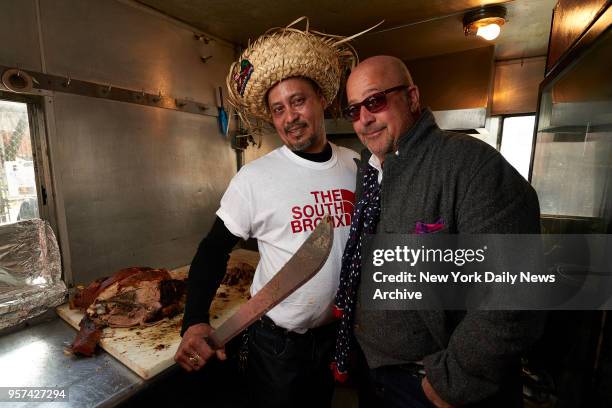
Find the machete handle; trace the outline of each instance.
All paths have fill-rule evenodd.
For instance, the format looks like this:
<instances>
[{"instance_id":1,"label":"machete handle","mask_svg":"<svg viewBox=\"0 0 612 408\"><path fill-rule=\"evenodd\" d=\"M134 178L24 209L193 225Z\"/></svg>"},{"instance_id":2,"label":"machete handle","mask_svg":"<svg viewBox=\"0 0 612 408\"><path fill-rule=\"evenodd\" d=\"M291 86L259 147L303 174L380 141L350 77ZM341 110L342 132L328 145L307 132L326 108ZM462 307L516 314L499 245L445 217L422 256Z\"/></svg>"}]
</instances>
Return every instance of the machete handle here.
<instances>
[{"instance_id":1,"label":"machete handle","mask_svg":"<svg viewBox=\"0 0 612 408\"><path fill-rule=\"evenodd\" d=\"M218 343L215 338L214 333L213 333L208 336L204 336L203 339L208 345L211 349L215 351L223 348L225 346L223 345Z\"/></svg>"}]
</instances>

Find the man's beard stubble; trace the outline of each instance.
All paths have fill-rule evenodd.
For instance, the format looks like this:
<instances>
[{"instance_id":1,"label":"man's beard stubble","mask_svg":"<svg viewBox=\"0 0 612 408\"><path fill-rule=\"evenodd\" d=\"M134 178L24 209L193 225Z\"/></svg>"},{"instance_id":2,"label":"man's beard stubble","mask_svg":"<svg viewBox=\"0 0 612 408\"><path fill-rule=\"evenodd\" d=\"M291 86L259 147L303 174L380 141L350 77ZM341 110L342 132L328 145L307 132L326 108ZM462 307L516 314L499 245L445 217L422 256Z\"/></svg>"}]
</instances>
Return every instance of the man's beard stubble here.
<instances>
[{"instance_id":1,"label":"man's beard stubble","mask_svg":"<svg viewBox=\"0 0 612 408\"><path fill-rule=\"evenodd\" d=\"M298 144L294 144L290 146L288 146L292 152L300 152L308 148L313 144L312 139L310 139L305 141L303 142L305 143Z\"/></svg>"},{"instance_id":2,"label":"man's beard stubble","mask_svg":"<svg viewBox=\"0 0 612 408\"><path fill-rule=\"evenodd\" d=\"M303 140L295 144L291 144L287 143L287 147L294 152L299 152L304 150L308 148L313 145L314 141L318 138L319 134L315 132ZM307 128L308 124L302 121L298 121L288 125L284 129L285 133L287 134L292 130L300 127ZM322 131L322 129L319 130Z\"/></svg>"}]
</instances>

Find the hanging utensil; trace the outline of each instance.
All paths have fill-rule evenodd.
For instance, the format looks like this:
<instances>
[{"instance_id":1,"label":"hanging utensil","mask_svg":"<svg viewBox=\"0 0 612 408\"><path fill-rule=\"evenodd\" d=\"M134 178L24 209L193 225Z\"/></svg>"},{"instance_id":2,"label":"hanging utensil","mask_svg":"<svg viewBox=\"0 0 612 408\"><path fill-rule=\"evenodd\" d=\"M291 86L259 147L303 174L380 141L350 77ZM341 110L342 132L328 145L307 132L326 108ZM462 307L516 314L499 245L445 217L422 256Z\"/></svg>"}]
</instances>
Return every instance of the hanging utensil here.
<instances>
[{"instance_id":1,"label":"hanging utensil","mask_svg":"<svg viewBox=\"0 0 612 408\"><path fill-rule=\"evenodd\" d=\"M218 118L219 126L221 133L225 136L227 136L228 128L228 116L224 108L223 99L222 86L217 89L219 90L218 113Z\"/></svg>"}]
</instances>

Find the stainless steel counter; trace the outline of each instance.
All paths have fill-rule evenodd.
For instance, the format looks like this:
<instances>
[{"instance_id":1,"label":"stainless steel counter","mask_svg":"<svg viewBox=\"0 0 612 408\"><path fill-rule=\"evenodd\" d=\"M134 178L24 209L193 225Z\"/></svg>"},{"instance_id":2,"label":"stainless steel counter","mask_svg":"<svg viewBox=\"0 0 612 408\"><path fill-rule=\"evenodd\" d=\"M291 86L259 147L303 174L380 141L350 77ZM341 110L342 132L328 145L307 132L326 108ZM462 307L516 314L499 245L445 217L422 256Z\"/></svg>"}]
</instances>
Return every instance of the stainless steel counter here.
<instances>
[{"instance_id":1,"label":"stainless steel counter","mask_svg":"<svg viewBox=\"0 0 612 408\"><path fill-rule=\"evenodd\" d=\"M69 394L69 402L0 402L0 406L25 408L47 406L55 408L72 407L104 407L113 406L127 399L167 374L163 373L154 379L145 381L104 351L99 351L93 358L81 358L65 354L64 349L74 338L76 331L58 317L53 315L39 323L0 337L0 387L61 387L67 389ZM165 372L173 371L172 367Z\"/></svg>"}]
</instances>

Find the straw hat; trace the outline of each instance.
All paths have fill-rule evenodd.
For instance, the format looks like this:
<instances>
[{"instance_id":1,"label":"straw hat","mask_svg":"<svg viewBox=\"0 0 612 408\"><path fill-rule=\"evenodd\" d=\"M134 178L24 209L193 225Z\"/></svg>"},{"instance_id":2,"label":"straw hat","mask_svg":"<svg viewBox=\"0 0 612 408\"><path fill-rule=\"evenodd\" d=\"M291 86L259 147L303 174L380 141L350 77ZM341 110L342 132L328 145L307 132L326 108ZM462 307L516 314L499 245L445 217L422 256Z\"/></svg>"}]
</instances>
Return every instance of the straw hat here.
<instances>
[{"instance_id":1,"label":"straw hat","mask_svg":"<svg viewBox=\"0 0 612 408\"><path fill-rule=\"evenodd\" d=\"M309 30L309 22L306 17L302 17L283 28L271 29L261 36L242 53L237 61L232 64L227 78L228 100L236 109L240 117L250 129L258 127L251 120L271 122L267 105L266 96L269 89L282 80L291 77L305 77L314 81L320 88L328 106L334 99L338 91L342 76L358 62L357 53L348 42L363 32L347 38ZM307 27L304 31L291 27L304 19Z\"/></svg>"}]
</instances>

